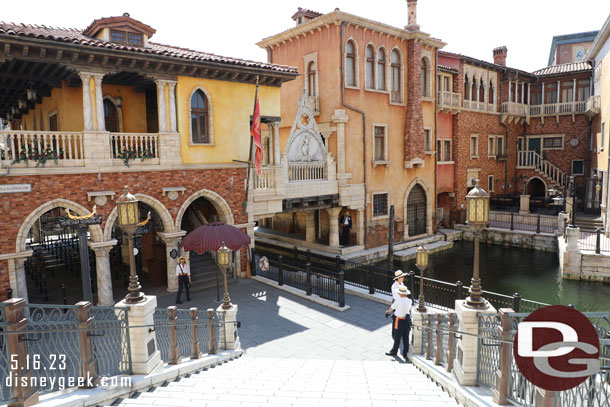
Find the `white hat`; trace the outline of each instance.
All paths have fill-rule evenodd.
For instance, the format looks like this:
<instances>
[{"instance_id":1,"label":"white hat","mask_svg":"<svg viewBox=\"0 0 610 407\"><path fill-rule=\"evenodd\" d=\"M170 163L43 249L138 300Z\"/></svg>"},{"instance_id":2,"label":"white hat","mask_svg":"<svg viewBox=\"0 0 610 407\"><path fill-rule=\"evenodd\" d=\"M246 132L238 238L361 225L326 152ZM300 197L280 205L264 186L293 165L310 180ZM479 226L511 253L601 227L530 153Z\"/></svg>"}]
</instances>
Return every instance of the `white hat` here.
<instances>
[{"instance_id":1,"label":"white hat","mask_svg":"<svg viewBox=\"0 0 610 407\"><path fill-rule=\"evenodd\" d=\"M397 280L398 278L407 276L408 274L402 271L402 270L398 270L394 272L395 276L393 279L393 280Z\"/></svg>"},{"instance_id":2,"label":"white hat","mask_svg":"<svg viewBox=\"0 0 610 407\"><path fill-rule=\"evenodd\" d=\"M401 284L398 288L399 294L404 295L409 295L410 293L406 286L402 285Z\"/></svg>"}]
</instances>

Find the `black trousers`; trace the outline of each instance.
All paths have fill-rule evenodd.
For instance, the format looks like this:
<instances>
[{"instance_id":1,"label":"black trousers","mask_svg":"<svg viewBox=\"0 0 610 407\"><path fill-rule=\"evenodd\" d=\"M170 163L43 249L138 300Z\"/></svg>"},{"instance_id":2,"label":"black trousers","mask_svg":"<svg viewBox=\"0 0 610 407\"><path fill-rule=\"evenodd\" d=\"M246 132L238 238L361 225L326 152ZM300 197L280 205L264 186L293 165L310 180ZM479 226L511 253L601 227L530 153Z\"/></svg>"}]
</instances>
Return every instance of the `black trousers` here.
<instances>
[{"instance_id":1,"label":"black trousers","mask_svg":"<svg viewBox=\"0 0 610 407\"><path fill-rule=\"evenodd\" d=\"M343 227L342 232L342 242L341 244L345 246L349 245L349 240L350 228L348 227Z\"/></svg>"},{"instance_id":2,"label":"black trousers","mask_svg":"<svg viewBox=\"0 0 610 407\"><path fill-rule=\"evenodd\" d=\"M190 300L189 281L188 276L184 275L185 276L178 276L178 291L176 299L177 303L181 301L182 290L184 285L186 290L186 294L187 300Z\"/></svg>"},{"instance_id":3,"label":"black trousers","mask_svg":"<svg viewBox=\"0 0 610 407\"><path fill-rule=\"evenodd\" d=\"M396 318L394 313L392 311L392 326L391 324L392 332L391 330L392 339L395 339L396 328L395 327L395 318Z\"/></svg>"},{"instance_id":4,"label":"black trousers","mask_svg":"<svg viewBox=\"0 0 610 407\"><path fill-rule=\"evenodd\" d=\"M394 344L392 348L391 352L397 353L400 345L401 339L403 343L403 350L402 354L405 355L409 352L409 336L411 325L411 318L409 314L403 319L396 318L393 326L397 326L396 331L394 337Z\"/></svg>"}]
</instances>

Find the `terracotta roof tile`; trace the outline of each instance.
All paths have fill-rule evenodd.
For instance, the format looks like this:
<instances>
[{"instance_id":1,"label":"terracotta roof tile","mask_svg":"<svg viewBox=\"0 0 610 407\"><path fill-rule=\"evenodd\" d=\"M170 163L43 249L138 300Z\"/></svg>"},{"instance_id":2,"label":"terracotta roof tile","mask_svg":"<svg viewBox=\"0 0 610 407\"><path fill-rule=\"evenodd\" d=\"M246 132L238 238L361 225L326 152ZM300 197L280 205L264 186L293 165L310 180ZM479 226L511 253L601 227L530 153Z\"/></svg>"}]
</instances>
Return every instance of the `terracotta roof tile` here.
<instances>
[{"instance_id":1,"label":"terracotta roof tile","mask_svg":"<svg viewBox=\"0 0 610 407\"><path fill-rule=\"evenodd\" d=\"M592 69L591 65L587 62L577 62L573 63L570 63L558 65L554 65L543 68L533 72L533 74L540 76L561 74L566 73L574 73L578 72L589 71Z\"/></svg>"},{"instance_id":2,"label":"terracotta roof tile","mask_svg":"<svg viewBox=\"0 0 610 407\"><path fill-rule=\"evenodd\" d=\"M59 28L36 25L21 24L9 23L0 21L0 35L5 35L29 37L47 40L57 42L65 42L94 47L127 51L131 52L158 55L198 61L218 63L265 69L278 72L297 73L297 68L229 57L220 56L208 53L150 42L147 47L138 47L120 44L102 40L84 35L81 30L73 28Z\"/></svg>"}]
</instances>

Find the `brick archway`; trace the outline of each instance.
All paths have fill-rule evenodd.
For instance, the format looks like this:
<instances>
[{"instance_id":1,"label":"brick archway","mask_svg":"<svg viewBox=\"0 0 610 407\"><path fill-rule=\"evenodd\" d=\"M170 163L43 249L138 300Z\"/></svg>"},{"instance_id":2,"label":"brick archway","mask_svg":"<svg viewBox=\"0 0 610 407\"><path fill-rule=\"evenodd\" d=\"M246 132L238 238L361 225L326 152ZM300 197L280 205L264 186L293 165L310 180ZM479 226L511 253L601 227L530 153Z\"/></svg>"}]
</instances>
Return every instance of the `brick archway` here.
<instances>
[{"instance_id":1,"label":"brick archway","mask_svg":"<svg viewBox=\"0 0 610 407\"><path fill-rule=\"evenodd\" d=\"M174 224L169 210L158 200L148 195L138 193L134 194L137 199L153 208L159 217L163 225L163 231L167 233L174 232ZM117 208L115 205L106 222L103 235L104 241L108 241L112 239L112 229L118 215Z\"/></svg>"},{"instance_id":2,"label":"brick archway","mask_svg":"<svg viewBox=\"0 0 610 407\"><path fill-rule=\"evenodd\" d=\"M421 178L415 178L410 184L407 189L405 193L404 202L404 209L403 214L405 223L404 228L404 232L403 236L405 241L409 237L408 230L407 218L408 210L408 202L409 196L413 188L418 185L422 188L425 195L426 205L425 213L426 219L426 234L432 234L432 225L433 223L432 218L434 210L433 204L433 199L431 199L430 193L429 189L425 183Z\"/></svg>"},{"instance_id":3,"label":"brick archway","mask_svg":"<svg viewBox=\"0 0 610 407\"><path fill-rule=\"evenodd\" d=\"M205 189L196 192L186 199L180 208L176 217L175 227L177 231L181 229L182 219L188 208L196 199L203 197L210 201L214 206L220 216L222 222L230 225L234 225L234 217L231 208L222 196L215 192L210 190Z\"/></svg>"},{"instance_id":4,"label":"brick archway","mask_svg":"<svg viewBox=\"0 0 610 407\"><path fill-rule=\"evenodd\" d=\"M74 212L78 215L86 215L92 211L79 204L69 200L63 199L55 199L40 206L30 213L23 222L19 230L16 241L16 252L21 252L26 250L26 239L32 226L42 215L50 210L58 207L68 209ZM103 241L103 233L100 225L90 225L91 240L96 242Z\"/></svg>"}]
</instances>

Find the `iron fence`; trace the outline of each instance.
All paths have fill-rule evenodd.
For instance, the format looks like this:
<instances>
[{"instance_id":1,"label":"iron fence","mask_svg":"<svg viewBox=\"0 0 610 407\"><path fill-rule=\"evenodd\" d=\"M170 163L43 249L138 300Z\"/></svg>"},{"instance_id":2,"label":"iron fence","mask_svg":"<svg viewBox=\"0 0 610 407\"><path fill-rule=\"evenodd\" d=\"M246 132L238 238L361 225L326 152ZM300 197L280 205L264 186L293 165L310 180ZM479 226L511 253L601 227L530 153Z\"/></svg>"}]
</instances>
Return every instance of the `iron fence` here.
<instances>
[{"instance_id":1,"label":"iron fence","mask_svg":"<svg viewBox=\"0 0 610 407\"><path fill-rule=\"evenodd\" d=\"M8 325L5 320L5 309L7 305L6 303L0 303L0 381L0 402L10 403L16 401L16 399L12 397L11 391L11 387L7 386L6 379L11 374L10 366L11 358L6 333Z\"/></svg>"},{"instance_id":2,"label":"iron fence","mask_svg":"<svg viewBox=\"0 0 610 407\"><path fill-rule=\"evenodd\" d=\"M552 216L519 214L512 212L490 212L489 221L488 226L497 228L524 231L531 231L537 233L548 233L553 234L557 232L558 228L557 223L558 223L557 218Z\"/></svg>"},{"instance_id":3,"label":"iron fence","mask_svg":"<svg viewBox=\"0 0 610 407\"><path fill-rule=\"evenodd\" d=\"M512 342L509 346L510 348L509 354L507 390L507 399L519 406L528 407L535 407L535 396L536 388L530 381L525 378L518 368L512 352ZM510 313L508 316L510 323L509 339L512 341L517 331L518 324L530 313Z\"/></svg>"},{"instance_id":4,"label":"iron fence","mask_svg":"<svg viewBox=\"0 0 610 407\"><path fill-rule=\"evenodd\" d=\"M500 343L492 339L498 339L498 334L501 323L500 318L498 314L482 314L478 316L478 328L479 334L477 352L477 363L478 367L476 381L477 385L492 389L496 387L496 372L499 368L500 352Z\"/></svg>"},{"instance_id":5,"label":"iron fence","mask_svg":"<svg viewBox=\"0 0 610 407\"><path fill-rule=\"evenodd\" d=\"M585 232L581 231L578 242L580 250L590 250L599 253L603 251L606 252L610 252L610 239L600 230L593 232Z\"/></svg>"},{"instance_id":6,"label":"iron fence","mask_svg":"<svg viewBox=\"0 0 610 407\"><path fill-rule=\"evenodd\" d=\"M456 329L457 327L457 315L454 313L447 313L443 312L439 313L422 313L422 326L413 328L422 332L421 352L427 359L431 359L435 365L442 365L449 373L453 368L453 361L456 355L457 341Z\"/></svg>"}]
</instances>

